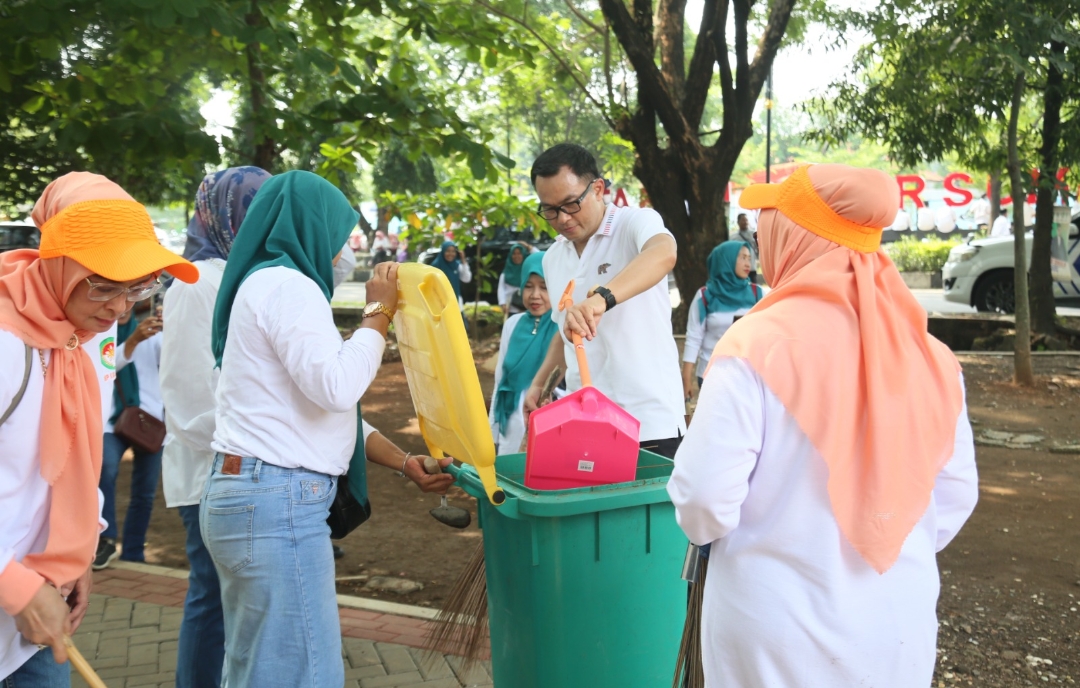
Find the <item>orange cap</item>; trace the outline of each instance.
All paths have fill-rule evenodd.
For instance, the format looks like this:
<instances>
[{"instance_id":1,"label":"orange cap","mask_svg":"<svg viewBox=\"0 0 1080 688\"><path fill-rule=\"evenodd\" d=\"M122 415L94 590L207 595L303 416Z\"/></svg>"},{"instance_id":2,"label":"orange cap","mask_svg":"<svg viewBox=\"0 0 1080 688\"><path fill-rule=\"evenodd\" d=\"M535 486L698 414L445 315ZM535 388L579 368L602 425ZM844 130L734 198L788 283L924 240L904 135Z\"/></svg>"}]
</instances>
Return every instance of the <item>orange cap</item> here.
<instances>
[{"instance_id":1,"label":"orange cap","mask_svg":"<svg viewBox=\"0 0 1080 688\"><path fill-rule=\"evenodd\" d=\"M184 282L192 283L198 281L199 271L194 265L159 244L150 218L144 206L133 200L110 199L106 200L85 200L68 205L47 220L41 227L40 258L68 257L101 276L117 282L125 282L164 270Z\"/></svg>"},{"instance_id":2,"label":"orange cap","mask_svg":"<svg viewBox=\"0 0 1080 688\"><path fill-rule=\"evenodd\" d=\"M819 236L851 249L864 253L874 253L880 246L883 227L867 227L851 221L836 213L821 197L815 189L808 173L809 166L802 166L781 184L754 184L744 190L739 200L739 206L748 209L772 208L779 211L798 225Z\"/></svg>"}]
</instances>

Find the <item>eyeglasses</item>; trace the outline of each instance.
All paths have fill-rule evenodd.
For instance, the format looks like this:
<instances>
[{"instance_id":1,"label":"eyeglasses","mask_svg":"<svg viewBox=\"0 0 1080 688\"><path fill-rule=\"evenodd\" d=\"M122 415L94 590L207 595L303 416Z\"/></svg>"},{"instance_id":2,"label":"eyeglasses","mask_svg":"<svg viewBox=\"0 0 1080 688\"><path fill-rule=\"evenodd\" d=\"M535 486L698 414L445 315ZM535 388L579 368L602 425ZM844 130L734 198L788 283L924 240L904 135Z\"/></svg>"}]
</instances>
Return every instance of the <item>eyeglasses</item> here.
<instances>
[{"instance_id":1,"label":"eyeglasses","mask_svg":"<svg viewBox=\"0 0 1080 688\"><path fill-rule=\"evenodd\" d=\"M537 211L544 219L550 222L555 221L558 217L560 212L570 215L578 213L581 209L581 204L592 189L594 184L599 178L594 178L587 186L580 196L575 200L560 206L545 207L541 203Z\"/></svg>"},{"instance_id":2,"label":"eyeglasses","mask_svg":"<svg viewBox=\"0 0 1080 688\"><path fill-rule=\"evenodd\" d=\"M114 283L96 283L87 278L86 280L90 287L87 296L91 301L104 302L110 301L126 293L126 300L130 302L138 302L149 298L163 286L159 278L155 277L151 279L129 287Z\"/></svg>"}]
</instances>

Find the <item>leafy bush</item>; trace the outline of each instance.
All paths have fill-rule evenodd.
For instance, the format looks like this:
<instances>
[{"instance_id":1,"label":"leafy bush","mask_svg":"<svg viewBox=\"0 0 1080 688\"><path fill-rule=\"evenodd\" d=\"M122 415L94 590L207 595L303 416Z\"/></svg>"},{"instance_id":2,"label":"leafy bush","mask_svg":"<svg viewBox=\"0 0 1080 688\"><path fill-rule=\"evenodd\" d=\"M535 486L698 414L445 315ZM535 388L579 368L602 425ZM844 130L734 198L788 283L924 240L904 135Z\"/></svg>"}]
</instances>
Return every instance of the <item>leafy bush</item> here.
<instances>
[{"instance_id":1,"label":"leafy bush","mask_svg":"<svg viewBox=\"0 0 1080 688\"><path fill-rule=\"evenodd\" d=\"M963 242L958 238L951 239L931 238L920 240L910 236L906 236L898 241L886 245L886 251L900 272L936 272L942 269L952 248Z\"/></svg>"}]
</instances>

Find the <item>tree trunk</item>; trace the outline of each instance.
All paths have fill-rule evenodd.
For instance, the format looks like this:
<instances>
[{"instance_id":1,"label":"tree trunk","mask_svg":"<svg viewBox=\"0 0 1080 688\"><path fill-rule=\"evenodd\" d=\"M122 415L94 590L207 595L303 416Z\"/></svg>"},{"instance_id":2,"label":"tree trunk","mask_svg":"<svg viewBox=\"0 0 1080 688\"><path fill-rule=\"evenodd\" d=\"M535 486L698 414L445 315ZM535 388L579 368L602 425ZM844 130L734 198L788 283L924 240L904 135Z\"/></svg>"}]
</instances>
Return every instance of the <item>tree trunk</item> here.
<instances>
[{"instance_id":1,"label":"tree trunk","mask_svg":"<svg viewBox=\"0 0 1080 688\"><path fill-rule=\"evenodd\" d=\"M991 218L990 223L992 228L993 221L997 219L1000 213L1002 196L1001 191L1002 187L1000 171L995 171L990 174L990 191L989 198L991 206Z\"/></svg>"},{"instance_id":2,"label":"tree trunk","mask_svg":"<svg viewBox=\"0 0 1080 688\"><path fill-rule=\"evenodd\" d=\"M274 129L273 121L266 112L265 93L265 76L260 63L261 43L253 42L244 47L247 60L250 98L252 114L254 147L251 164L271 173L276 156L276 148L274 140L268 133ZM250 26L262 26L265 20L258 9L257 0L252 0L250 13L245 16L245 22Z\"/></svg>"},{"instance_id":3,"label":"tree trunk","mask_svg":"<svg viewBox=\"0 0 1080 688\"><path fill-rule=\"evenodd\" d=\"M1053 207L1056 195L1056 174L1058 167L1058 149L1060 142L1063 75L1053 58L1064 58L1065 44L1053 40L1050 45L1051 54L1043 103L1043 120L1040 167L1038 180L1035 223L1030 273L1031 325L1035 332L1045 334L1056 334L1056 311L1050 267L1053 217Z\"/></svg>"},{"instance_id":4,"label":"tree trunk","mask_svg":"<svg viewBox=\"0 0 1080 688\"><path fill-rule=\"evenodd\" d=\"M392 211L389 206L385 206L380 204L377 207L378 218L377 216L376 230L388 233L388 226ZM370 238L373 242L374 234Z\"/></svg>"},{"instance_id":5,"label":"tree trunk","mask_svg":"<svg viewBox=\"0 0 1080 688\"><path fill-rule=\"evenodd\" d=\"M1020 71L1015 81L1008 128L1008 169L1013 200L1015 311L1014 380L1017 384L1034 387L1034 378L1031 353L1030 316L1028 296L1028 282L1024 225L1024 199L1025 193L1017 143L1017 126L1024 91L1025 75Z\"/></svg>"},{"instance_id":6,"label":"tree trunk","mask_svg":"<svg viewBox=\"0 0 1080 688\"><path fill-rule=\"evenodd\" d=\"M642 182L653 206L675 238L678 246L678 259L674 272L681 299L680 305L673 314L673 332L680 334L685 332L688 309L694 295L708 280L707 257L714 247L728 238L723 194L726 184L710 169L685 170L678 156L669 149L636 147L639 151L634 170L635 176Z\"/></svg>"},{"instance_id":7,"label":"tree trunk","mask_svg":"<svg viewBox=\"0 0 1080 688\"><path fill-rule=\"evenodd\" d=\"M374 236L374 229L366 218L358 205L356 209L359 215L358 221L362 233L368 237L369 241L373 240Z\"/></svg>"},{"instance_id":8,"label":"tree trunk","mask_svg":"<svg viewBox=\"0 0 1080 688\"><path fill-rule=\"evenodd\" d=\"M795 0L774 0L768 8L766 24L752 61L748 35L752 3L748 0L705 0L698 34L688 66L684 48L685 0L633 0L632 13L625 0L599 0L600 9L636 75L637 107L633 114L608 121L619 135L633 143L636 155L634 173L677 241L679 256L674 273L683 302L673 315L674 331L685 332L686 316L693 294L708 280L706 261L710 250L728 237L723 194L742 148L751 135L753 110L791 18ZM702 144L700 131L705 105L718 67L723 121L718 141L709 147ZM734 34L734 51L728 41L729 17ZM657 44L661 53L659 65L656 59ZM661 149L660 126L665 138Z\"/></svg>"}]
</instances>

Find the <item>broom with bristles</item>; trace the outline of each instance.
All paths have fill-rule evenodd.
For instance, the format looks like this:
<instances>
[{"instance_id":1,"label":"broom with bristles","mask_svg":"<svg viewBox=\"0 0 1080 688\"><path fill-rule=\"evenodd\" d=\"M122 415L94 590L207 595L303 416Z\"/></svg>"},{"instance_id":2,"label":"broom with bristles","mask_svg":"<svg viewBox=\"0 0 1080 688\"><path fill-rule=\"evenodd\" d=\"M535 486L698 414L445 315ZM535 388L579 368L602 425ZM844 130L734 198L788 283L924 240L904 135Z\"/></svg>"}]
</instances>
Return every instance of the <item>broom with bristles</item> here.
<instances>
[{"instance_id":1,"label":"broom with bristles","mask_svg":"<svg viewBox=\"0 0 1080 688\"><path fill-rule=\"evenodd\" d=\"M488 610L486 570L483 541L481 540L464 569L452 587L438 615L430 624L432 630L425 645L425 649L434 652L463 656L466 668L481 659L485 640L488 634ZM538 399L543 400L550 398L562 375L562 368L556 367L549 375ZM519 451L525 451L527 443L527 430Z\"/></svg>"},{"instance_id":2,"label":"broom with bristles","mask_svg":"<svg viewBox=\"0 0 1080 688\"><path fill-rule=\"evenodd\" d=\"M687 613L677 659L672 688L704 688L705 684L703 667L701 627L705 581L708 564L708 547L700 548L690 543L684 563L683 578L689 581Z\"/></svg>"},{"instance_id":3,"label":"broom with bristles","mask_svg":"<svg viewBox=\"0 0 1080 688\"><path fill-rule=\"evenodd\" d=\"M483 543L481 539L464 569L457 579L436 619L431 624L432 630L425 645L425 649L442 654L450 654L464 657L464 669L481 659L488 630L488 611L486 572Z\"/></svg>"}]
</instances>

